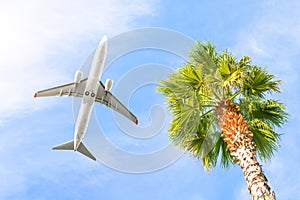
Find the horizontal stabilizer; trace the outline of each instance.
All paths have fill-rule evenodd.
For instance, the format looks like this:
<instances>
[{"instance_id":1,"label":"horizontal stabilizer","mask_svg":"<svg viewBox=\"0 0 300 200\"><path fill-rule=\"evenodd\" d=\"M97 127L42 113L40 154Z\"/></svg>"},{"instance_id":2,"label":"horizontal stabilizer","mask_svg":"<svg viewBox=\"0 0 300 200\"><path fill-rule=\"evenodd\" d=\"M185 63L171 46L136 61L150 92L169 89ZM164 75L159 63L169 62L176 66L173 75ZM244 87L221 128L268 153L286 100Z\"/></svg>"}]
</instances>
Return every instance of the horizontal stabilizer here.
<instances>
[{"instance_id":1,"label":"horizontal stabilizer","mask_svg":"<svg viewBox=\"0 0 300 200\"><path fill-rule=\"evenodd\" d=\"M90 158L96 161L96 159L88 150L84 145L83 143L80 143L79 147L78 147L77 151Z\"/></svg>"},{"instance_id":2,"label":"horizontal stabilizer","mask_svg":"<svg viewBox=\"0 0 300 200\"><path fill-rule=\"evenodd\" d=\"M74 150L74 141L71 141L67 142L63 144L61 144L52 148L54 150ZM96 159L89 151L84 145L85 144L81 143L80 144L77 150L77 151L90 158L91 158L91 159L96 161Z\"/></svg>"},{"instance_id":3,"label":"horizontal stabilizer","mask_svg":"<svg viewBox=\"0 0 300 200\"><path fill-rule=\"evenodd\" d=\"M67 142L63 144L61 144L52 148L54 150L74 150L74 141L71 141Z\"/></svg>"}]
</instances>

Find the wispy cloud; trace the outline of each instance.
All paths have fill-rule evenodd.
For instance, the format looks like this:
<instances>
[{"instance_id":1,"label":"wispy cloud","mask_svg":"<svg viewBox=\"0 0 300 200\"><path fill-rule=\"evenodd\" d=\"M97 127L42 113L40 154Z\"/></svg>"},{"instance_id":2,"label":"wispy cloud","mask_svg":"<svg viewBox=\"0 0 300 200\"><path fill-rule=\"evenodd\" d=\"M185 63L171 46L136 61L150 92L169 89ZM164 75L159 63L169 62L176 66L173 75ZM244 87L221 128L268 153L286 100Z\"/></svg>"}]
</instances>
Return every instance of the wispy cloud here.
<instances>
[{"instance_id":1,"label":"wispy cloud","mask_svg":"<svg viewBox=\"0 0 300 200\"><path fill-rule=\"evenodd\" d=\"M255 56L269 56L280 55L293 52L294 54L296 49L300 44L300 40L299 35L300 34L299 15L298 10L300 6L300 3L296 1L289 1L289 3L281 1L264 1L261 6L261 10L252 22L245 25L242 30L237 37L238 44L234 47L242 54L249 53Z\"/></svg>"}]
</instances>

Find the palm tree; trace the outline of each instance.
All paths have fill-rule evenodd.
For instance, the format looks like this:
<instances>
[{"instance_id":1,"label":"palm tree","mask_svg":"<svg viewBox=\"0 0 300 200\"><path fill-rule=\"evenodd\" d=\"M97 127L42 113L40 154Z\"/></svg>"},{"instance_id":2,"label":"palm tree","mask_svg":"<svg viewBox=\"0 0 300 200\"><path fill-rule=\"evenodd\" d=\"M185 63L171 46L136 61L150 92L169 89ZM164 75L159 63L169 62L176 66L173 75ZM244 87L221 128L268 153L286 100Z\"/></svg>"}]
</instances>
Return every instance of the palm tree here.
<instances>
[{"instance_id":1,"label":"palm tree","mask_svg":"<svg viewBox=\"0 0 300 200\"><path fill-rule=\"evenodd\" d=\"M198 159L202 159L203 167L208 170L216 166L219 160L222 167L227 167L236 163L241 167L251 196L253 200L270 199L275 199L275 195L272 191L258 161L257 156L263 161L270 160L278 146L280 134L276 132L276 127L281 127L286 120L288 115L281 101L266 98L273 92L280 92L279 88L280 80L274 80L274 75L268 73L266 69L252 64L248 56L244 56L239 60L227 50L220 53L216 53L216 47L207 42L202 43L196 42L188 61L180 68L171 74L167 80L162 80L158 89L166 98L166 103L173 117L169 130L169 139L177 146L189 152Z\"/></svg>"}]
</instances>

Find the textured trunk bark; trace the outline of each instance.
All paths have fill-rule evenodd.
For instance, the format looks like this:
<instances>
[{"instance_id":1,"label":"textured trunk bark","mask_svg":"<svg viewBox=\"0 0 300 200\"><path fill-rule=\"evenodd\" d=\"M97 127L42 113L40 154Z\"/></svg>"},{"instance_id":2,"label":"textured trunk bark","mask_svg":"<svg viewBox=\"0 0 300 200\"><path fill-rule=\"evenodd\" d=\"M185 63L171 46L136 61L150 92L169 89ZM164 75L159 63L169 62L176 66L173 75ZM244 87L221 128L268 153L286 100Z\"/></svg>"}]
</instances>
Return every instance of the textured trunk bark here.
<instances>
[{"instance_id":1,"label":"textured trunk bark","mask_svg":"<svg viewBox=\"0 0 300 200\"><path fill-rule=\"evenodd\" d=\"M271 194L271 189L265 176L263 173L261 166L259 164L256 159L256 155L249 149L243 146L235 150L237 151L232 153L232 154L236 159L238 164L239 164L243 171L245 179L248 185L248 189L253 200L275 200L275 195L273 191Z\"/></svg>"},{"instance_id":2,"label":"textured trunk bark","mask_svg":"<svg viewBox=\"0 0 300 200\"><path fill-rule=\"evenodd\" d=\"M252 139L253 133L249 130L249 126L244 119L243 115L239 113L238 105L231 104L230 100L226 100L219 103L217 111L219 117L219 121L221 128L222 136L227 144L227 148L229 149L230 153L234 158L234 162L239 164L244 174L245 179L248 185L248 189L253 200L275 200L275 196L274 192L272 192L267 180L256 158L256 150L255 145Z\"/></svg>"}]
</instances>

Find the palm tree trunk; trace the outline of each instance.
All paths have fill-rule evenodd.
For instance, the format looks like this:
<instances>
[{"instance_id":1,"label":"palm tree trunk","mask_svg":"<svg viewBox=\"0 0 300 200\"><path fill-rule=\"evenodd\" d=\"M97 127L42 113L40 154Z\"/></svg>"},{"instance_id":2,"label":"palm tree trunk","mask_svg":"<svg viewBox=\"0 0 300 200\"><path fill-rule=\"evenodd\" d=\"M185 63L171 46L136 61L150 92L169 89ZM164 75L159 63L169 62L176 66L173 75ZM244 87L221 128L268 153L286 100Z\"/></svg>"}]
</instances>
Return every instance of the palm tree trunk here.
<instances>
[{"instance_id":1,"label":"palm tree trunk","mask_svg":"<svg viewBox=\"0 0 300 200\"><path fill-rule=\"evenodd\" d=\"M244 174L245 179L248 185L248 189L253 200L275 200L275 196L274 192L271 192L271 189L259 163L256 158L256 150L255 145L252 139L253 133L249 130L249 126L244 119L243 115L239 113L238 106L232 104L229 100L225 100L220 102L218 106L217 111L219 117L219 121L221 128L222 136L227 144L227 149L229 149L230 153L234 158L234 162L239 164Z\"/></svg>"}]
</instances>

